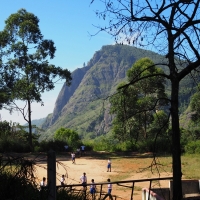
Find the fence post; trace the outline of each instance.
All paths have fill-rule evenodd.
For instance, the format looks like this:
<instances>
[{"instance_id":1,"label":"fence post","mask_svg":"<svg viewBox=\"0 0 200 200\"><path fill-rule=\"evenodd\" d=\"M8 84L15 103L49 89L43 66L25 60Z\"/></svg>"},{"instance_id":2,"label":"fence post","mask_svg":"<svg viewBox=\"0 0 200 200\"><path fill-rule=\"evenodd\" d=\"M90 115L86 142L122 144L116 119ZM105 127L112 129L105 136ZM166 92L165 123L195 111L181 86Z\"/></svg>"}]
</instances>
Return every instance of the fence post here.
<instances>
[{"instance_id":1,"label":"fence post","mask_svg":"<svg viewBox=\"0 0 200 200\"><path fill-rule=\"evenodd\" d=\"M47 170L48 187L48 200L56 200L56 156L54 151L52 150L51 149L48 153L47 164L47 168L48 172Z\"/></svg>"}]
</instances>

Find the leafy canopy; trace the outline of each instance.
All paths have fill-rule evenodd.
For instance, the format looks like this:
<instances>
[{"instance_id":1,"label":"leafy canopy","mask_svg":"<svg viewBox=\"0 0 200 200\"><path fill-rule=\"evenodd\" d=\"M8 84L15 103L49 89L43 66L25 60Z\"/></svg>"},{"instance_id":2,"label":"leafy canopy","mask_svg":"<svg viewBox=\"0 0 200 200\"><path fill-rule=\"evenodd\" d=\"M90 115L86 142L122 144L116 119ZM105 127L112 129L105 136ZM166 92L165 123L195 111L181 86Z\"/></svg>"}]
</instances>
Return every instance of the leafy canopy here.
<instances>
[{"instance_id":1,"label":"leafy canopy","mask_svg":"<svg viewBox=\"0 0 200 200\"><path fill-rule=\"evenodd\" d=\"M142 58L133 64L132 68L127 71L127 75L128 83L120 83L118 87L117 92L110 100L111 104L111 108L110 112L116 116L114 122L113 133L122 141L126 141L128 140L136 142L139 138L147 138L148 134L154 136L156 135L151 133L151 129L157 125L161 130L165 124L167 128L167 122L168 118L162 116L165 114L158 113L158 110L163 110L167 105L165 90L164 82L164 78L161 76L151 76L157 74L162 74L163 72L160 68L156 67L152 61L148 58ZM136 78L138 82L133 85L129 84L134 82ZM162 120L158 120L161 116Z\"/></svg>"},{"instance_id":2,"label":"leafy canopy","mask_svg":"<svg viewBox=\"0 0 200 200\"><path fill-rule=\"evenodd\" d=\"M71 73L67 69L63 69L54 65L49 64L49 59L53 59L56 49L52 40L44 39L39 27L39 19L33 14L28 12L24 9L20 9L16 14L11 14L5 22L5 27L0 33L0 46L1 52L0 57L2 69L2 73L3 79L6 83L12 80L9 86L9 96L15 105L17 110L19 110L29 125L29 138L30 148L33 149L32 144L31 107L31 103L34 101L39 102L43 105L41 95L43 92L53 90L56 76L59 79L64 79L69 86L71 82ZM15 104L14 100L21 100L26 102L25 106L24 108L20 108Z\"/></svg>"},{"instance_id":3,"label":"leafy canopy","mask_svg":"<svg viewBox=\"0 0 200 200\"><path fill-rule=\"evenodd\" d=\"M73 130L65 128L64 129L63 127L59 129L55 132L54 137L55 140L63 141L71 147L73 148L77 148L79 145L80 147L81 141L77 132Z\"/></svg>"},{"instance_id":4,"label":"leafy canopy","mask_svg":"<svg viewBox=\"0 0 200 200\"><path fill-rule=\"evenodd\" d=\"M5 25L4 30L0 32L0 46L3 51L2 57L6 58L6 62L2 64L6 72L10 74L10 70L15 71L15 83L12 88L12 95L13 99L25 100L29 99L33 101L42 102L41 93L52 90L54 87L54 80L57 76L61 79L65 79L67 84L70 84L71 76L70 72L66 69L64 70L61 68L54 65L49 64L49 59L53 59L56 49L52 40L48 40L44 39L39 27L39 19L33 14L28 12L24 9L20 9L16 14L11 14L9 18L5 21Z\"/></svg>"}]
</instances>

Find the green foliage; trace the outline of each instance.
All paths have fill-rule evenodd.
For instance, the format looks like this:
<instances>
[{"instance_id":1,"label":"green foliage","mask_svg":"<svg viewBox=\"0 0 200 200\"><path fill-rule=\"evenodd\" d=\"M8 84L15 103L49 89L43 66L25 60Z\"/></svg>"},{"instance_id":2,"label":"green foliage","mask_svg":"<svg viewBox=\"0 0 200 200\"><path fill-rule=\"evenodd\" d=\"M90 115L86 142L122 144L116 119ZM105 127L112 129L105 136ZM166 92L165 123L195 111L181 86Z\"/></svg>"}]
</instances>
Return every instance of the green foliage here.
<instances>
[{"instance_id":1,"label":"green foliage","mask_svg":"<svg viewBox=\"0 0 200 200\"><path fill-rule=\"evenodd\" d=\"M12 175L12 174L4 172L3 172L1 173L0 174L0 186L1 190L0 193L1 199L21 199L19 200L26 199L37 200L40 198L40 194L37 188L34 184L32 184L30 180L26 180L28 179L24 176L21 177Z\"/></svg>"},{"instance_id":2,"label":"green foliage","mask_svg":"<svg viewBox=\"0 0 200 200\"><path fill-rule=\"evenodd\" d=\"M52 141L54 140L49 140L51 141L43 141L41 142L37 145L35 145L35 149L33 149L37 152L48 152L50 150L54 150L56 152L63 152L65 150L64 147L66 144L66 142L58 140ZM69 146L69 150L73 150L70 148Z\"/></svg>"},{"instance_id":3,"label":"green foliage","mask_svg":"<svg viewBox=\"0 0 200 200\"><path fill-rule=\"evenodd\" d=\"M200 122L200 93L198 90L191 98L190 105L191 107L191 111L194 112L192 116L192 120L195 122ZM200 86L200 85L198 86L199 88Z\"/></svg>"},{"instance_id":4,"label":"green foliage","mask_svg":"<svg viewBox=\"0 0 200 200\"><path fill-rule=\"evenodd\" d=\"M94 151L104 151L111 152L128 151L137 151L137 149L136 145L129 141L125 141L123 142L119 141L116 137L111 136L107 136L103 135L105 136L100 136L94 139L95 140L84 141L84 145L86 145L88 150L89 149L90 149Z\"/></svg>"},{"instance_id":5,"label":"green foliage","mask_svg":"<svg viewBox=\"0 0 200 200\"><path fill-rule=\"evenodd\" d=\"M23 140L21 140L14 138L10 138L6 140L0 140L0 152L15 152L19 153L30 152L30 148L27 141L24 143L23 144Z\"/></svg>"},{"instance_id":6,"label":"green foliage","mask_svg":"<svg viewBox=\"0 0 200 200\"><path fill-rule=\"evenodd\" d=\"M10 95L10 93L6 86L2 85L1 84L0 82L0 109L2 109L3 105L5 108L5 104L9 105L11 100ZM1 74L1 69L0 72ZM5 84L7 84L6 82Z\"/></svg>"},{"instance_id":7,"label":"green foliage","mask_svg":"<svg viewBox=\"0 0 200 200\"><path fill-rule=\"evenodd\" d=\"M22 129L19 128L16 124L11 122L3 121L4 122L0 122L0 152L30 152L30 147L28 143L28 136L27 132ZM37 143L34 138L34 140L33 141Z\"/></svg>"},{"instance_id":8,"label":"green foliage","mask_svg":"<svg viewBox=\"0 0 200 200\"><path fill-rule=\"evenodd\" d=\"M186 77L180 82L179 99L180 104L179 107L179 111L181 115L186 109L187 109L190 104L191 98L198 90L198 86L194 85L194 80L195 78L195 82L198 83L200 82L200 77L198 73L199 72L194 72L192 76L192 79L190 75Z\"/></svg>"},{"instance_id":9,"label":"green foliage","mask_svg":"<svg viewBox=\"0 0 200 200\"><path fill-rule=\"evenodd\" d=\"M181 142L182 146L185 145L188 147L182 149L184 150L182 151L195 152L195 150L190 150L194 148L191 146L195 145L193 143L194 141L194 143L200 139L200 125L199 127L200 119L200 108L199 103L200 93L198 89L199 85L198 86L196 89L196 93L194 93L191 97L190 103L187 109L183 114L181 119L184 129L182 132L181 137Z\"/></svg>"},{"instance_id":10,"label":"green foliage","mask_svg":"<svg viewBox=\"0 0 200 200\"><path fill-rule=\"evenodd\" d=\"M76 88L76 84L69 88L65 88L63 96L59 96L59 101L64 104L56 104L58 113L55 112L53 118L55 123L51 125L52 118L48 116L44 125L45 133L41 135L41 140L48 138L48 139L52 139L55 131L61 127L65 127L76 130L82 139L93 139L102 134L107 134L110 130L113 117L107 114L109 110L109 102L106 98L116 93L116 87L122 82L127 83L127 77L125 76L127 71L132 65L136 61L142 58L147 57L151 59L155 63L161 63L165 62L165 58L162 56L153 52L131 46L123 45L106 45L101 48L101 50L97 51L88 63L86 67L78 69L73 72L74 83L82 83ZM189 104L190 96L194 93L195 89L193 85L193 80L190 75L188 76L180 82L179 114L181 114ZM171 88L170 90L171 85L169 81L164 82L166 95L170 96ZM62 110L62 115L59 119L55 116L59 116L59 110L65 105L67 109ZM167 73L169 73L165 66L161 65L162 70ZM101 116L108 116L106 124L104 120ZM195 75L195 80L199 81L199 76ZM65 100L67 96L69 100ZM183 125L188 123L183 122Z\"/></svg>"},{"instance_id":11,"label":"green foliage","mask_svg":"<svg viewBox=\"0 0 200 200\"><path fill-rule=\"evenodd\" d=\"M17 107L25 119L29 124L29 143L31 150L32 148L31 112L31 104L33 101L40 102L42 106L43 104L41 97L41 93L52 90L54 87L54 80L57 76L62 79L65 79L67 84L70 84L71 78L71 73L66 69L64 70L48 63L48 59L53 59L56 49L52 40L44 40L39 27L39 19L33 14L28 12L23 8L16 13L9 16L5 22L4 30L0 32L0 44L2 53L0 58L6 62L3 65L5 74L12 74L11 70L15 72L14 82L9 89L12 100L21 100L26 102L27 108L27 112L23 111L25 110Z\"/></svg>"},{"instance_id":12,"label":"green foliage","mask_svg":"<svg viewBox=\"0 0 200 200\"><path fill-rule=\"evenodd\" d=\"M65 88L63 96L59 96L59 102L63 102L63 104L57 105L57 110L54 114L54 119L57 123L51 124L51 118L48 118L44 128L47 129L45 134L41 135L41 139L52 139L55 131L61 127L65 127L76 130L82 138L85 138L87 134L93 134L93 137L97 137L102 134L107 134L111 127L111 122L113 118L109 115L108 115L110 104L107 97L112 95L116 92L116 88L119 83L127 81L126 72L133 64L137 60L144 57L148 57L153 60L154 63L161 63L161 61L165 60L162 56L153 52L126 45L119 45L108 45L104 46L98 51L96 51L94 55L87 64L86 68L77 69L73 73L73 87ZM65 105L67 109L62 110L63 115L58 118L60 110ZM104 119L105 116L108 116L106 121L106 125ZM81 83L78 86L74 83ZM164 71L165 67L161 66ZM104 116L102 119L99 116Z\"/></svg>"},{"instance_id":13,"label":"green foliage","mask_svg":"<svg viewBox=\"0 0 200 200\"><path fill-rule=\"evenodd\" d=\"M169 123L168 115L162 110L160 110L153 114L153 119L151 125L150 123L148 130L149 128L149 135L152 136L157 137L155 136L163 137L167 137L167 134Z\"/></svg>"},{"instance_id":14,"label":"green foliage","mask_svg":"<svg viewBox=\"0 0 200 200\"><path fill-rule=\"evenodd\" d=\"M188 142L184 149L185 151L185 153L190 154L200 154L200 140L195 140L197 141L192 141Z\"/></svg>"},{"instance_id":15,"label":"green foliage","mask_svg":"<svg viewBox=\"0 0 200 200\"><path fill-rule=\"evenodd\" d=\"M162 76L163 72L160 68L156 68L153 62L148 58L143 58L134 63L134 65L127 72L128 83L122 82L118 87L117 93L110 98L111 106L110 110L111 114L115 114L115 118L113 122L113 128L112 130L115 136L121 141L130 141L133 143L145 139L148 137L154 138L157 137L157 134L164 134L168 127L168 118L163 109L168 104L165 99L166 99L164 80Z\"/></svg>"},{"instance_id":16,"label":"green foliage","mask_svg":"<svg viewBox=\"0 0 200 200\"><path fill-rule=\"evenodd\" d=\"M7 136L7 134L8 136L11 131L11 124L9 122L5 121L1 122L0 120L0 138L8 137Z\"/></svg>"},{"instance_id":17,"label":"green foliage","mask_svg":"<svg viewBox=\"0 0 200 200\"><path fill-rule=\"evenodd\" d=\"M17 200L26 200L28 199L33 200L37 200L41 199L44 200L48 200L49 196L49 192L48 188L45 188L41 190L38 186L37 178L35 172L36 172L35 167L35 160L29 159L11 154L7 156L3 153L0 158L0 196L2 200L6 200L10 199ZM84 199L84 196L82 192L76 194L72 193L69 189L65 188L59 188L56 192L56 199L59 200L67 199L74 200L80 200Z\"/></svg>"},{"instance_id":18,"label":"green foliage","mask_svg":"<svg viewBox=\"0 0 200 200\"><path fill-rule=\"evenodd\" d=\"M111 137L100 136L100 137L95 139L93 145L93 150L96 151L111 151L109 152L116 150L118 150L117 145L117 140L115 140Z\"/></svg>"},{"instance_id":19,"label":"green foliage","mask_svg":"<svg viewBox=\"0 0 200 200\"><path fill-rule=\"evenodd\" d=\"M77 132L73 130L65 128L62 128L58 129L55 133L54 138L55 140L65 142L65 146L67 144L69 146L73 149L75 150L75 149L81 145L81 141Z\"/></svg>"},{"instance_id":20,"label":"green foliage","mask_svg":"<svg viewBox=\"0 0 200 200\"><path fill-rule=\"evenodd\" d=\"M88 141L84 142L84 144L91 148L94 151L99 151L116 152L120 152L133 151L137 152L137 151L142 153L147 152L171 153L171 142L170 138L165 135L166 136L160 136L155 139L156 138L148 138L145 140L140 140L136 143L132 143L134 142L130 141L131 140L121 141L111 135L112 136L102 136L98 137L93 140Z\"/></svg>"},{"instance_id":21,"label":"green foliage","mask_svg":"<svg viewBox=\"0 0 200 200\"><path fill-rule=\"evenodd\" d=\"M153 138L149 138L145 140L141 141L140 140L137 144L137 147L138 151L142 153L147 152L165 153L171 153L171 140L168 138L162 137L160 137L155 140Z\"/></svg>"}]
</instances>

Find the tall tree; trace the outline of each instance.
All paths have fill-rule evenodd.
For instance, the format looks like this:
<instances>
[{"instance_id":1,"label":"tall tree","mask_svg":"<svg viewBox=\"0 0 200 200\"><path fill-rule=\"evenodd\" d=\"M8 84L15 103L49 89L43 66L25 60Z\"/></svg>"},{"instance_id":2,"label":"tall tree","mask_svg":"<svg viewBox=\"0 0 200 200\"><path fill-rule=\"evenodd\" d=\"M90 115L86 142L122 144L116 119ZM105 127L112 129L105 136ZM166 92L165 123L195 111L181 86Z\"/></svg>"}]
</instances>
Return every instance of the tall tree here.
<instances>
[{"instance_id":1,"label":"tall tree","mask_svg":"<svg viewBox=\"0 0 200 200\"><path fill-rule=\"evenodd\" d=\"M55 140L63 141L64 142L74 149L78 148L81 144L81 141L79 136L77 132L71 129L65 128L64 129L63 127L59 129L55 132L54 137Z\"/></svg>"},{"instance_id":2,"label":"tall tree","mask_svg":"<svg viewBox=\"0 0 200 200\"><path fill-rule=\"evenodd\" d=\"M68 86L71 82L71 73L67 69L63 69L54 65L49 64L49 59L53 59L56 49L52 40L48 40L44 39L39 27L39 19L33 14L28 12L24 9L20 9L16 14L11 14L5 22L4 30L0 32L1 56L2 61L4 56L4 61L3 65L6 72L12 70L15 74L15 79L14 83L10 89L11 95L13 100L21 100L26 102L26 106L23 108L16 107L23 115L24 119L28 122L29 126L29 144L32 151L33 149L32 142L31 105L33 101L39 102L43 105L41 95L43 92L52 90L54 88L55 78L58 77L61 79L65 79Z\"/></svg>"},{"instance_id":3,"label":"tall tree","mask_svg":"<svg viewBox=\"0 0 200 200\"><path fill-rule=\"evenodd\" d=\"M3 55L0 52L0 109L4 108L7 109L8 109L7 105L10 105L12 99L11 98L10 88L13 86L15 80L15 76L16 76L15 72L10 69L7 69L7 68L2 62ZM1 38L0 41L0 50L2 46Z\"/></svg>"},{"instance_id":4,"label":"tall tree","mask_svg":"<svg viewBox=\"0 0 200 200\"><path fill-rule=\"evenodd\" d=\"M192 113L193 111L192 117L192 121L197 122L199 122L200 120L200 90L199 92L200 83L197 88L198 90L191 98L190 104L191 108Z\"/></svg>"},{"instance_id":5,"label":"tall tree","mask_svg":"<svg viewBox=\"0 0 200 200\"><path fill-rule=\"evenodd\" d=\"M148 47L153 50L166 56L167 61L162 64L168 67L168 73L162 75L171 82L170 107L172 131L172 141L173 179L173 199L178 200L182 199L182 192L181 181L182 177L181 166L181 153L180 138L179 115L178 104L179 106L179 86L182 79L193 72L193 70L198 70L200 63L200 54L199 50L200 46L200 21L199 19L200 5L200 0L172 0L168 1L162 0L161 1L139 0L134 1L132 0L101 0L105 9L101 11L97 10L96 15L104 19L106 24L99 28L99 31L105 31L114 36L117 42L123 39L122 43L126 42L144 47ZM133 84L136 83L138 79L136 79L129 83ZM96 0L92 0L91 3L92 3Z\"/></svg>"},{"instance_id":6,"label":"tall tree","mask_svg":"<svg viewBox=\"0 0 200 200\"><path fill-rule=\"evenodd\" d=\"M157 110L164 110L164 109L168 103L166 100L165 88L164 84L165 82L163 76L154 77L154 74L159 74L165 73L160 68L156 67L152 61L148 58L142 58L133 64L133 66L127 71L127 75L128 83L120 83L118 87L118 94L111 96L111 113L116 114L116 118L114 121L114 129L117 133L121 132L120 137L124 139L132 141L132 140L137 141L139 137L147 140L150 125L154 119L153 115L159 111ZM136 76L140 81L133 85L129 85L129 87L126 87L129 82L133 81ZM163 123L157 127L163 128ZM123 130L119 131L119 124ZM142 79L147 76L149 76L149 78Z\"/></svg>"}]
</instances>

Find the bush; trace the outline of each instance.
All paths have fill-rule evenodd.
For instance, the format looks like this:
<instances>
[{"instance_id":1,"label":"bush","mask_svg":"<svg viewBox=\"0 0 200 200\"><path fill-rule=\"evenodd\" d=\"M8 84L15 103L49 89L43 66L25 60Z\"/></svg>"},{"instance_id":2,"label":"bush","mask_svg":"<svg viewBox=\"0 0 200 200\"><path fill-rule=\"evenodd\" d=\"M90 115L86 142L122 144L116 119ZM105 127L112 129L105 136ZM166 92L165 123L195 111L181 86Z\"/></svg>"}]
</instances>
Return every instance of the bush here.
<instances>
[{"instance_id":1,"label":"bush","mask_svg":"<svg viewBox=\"0 0 200 200\"><path fill-rule=\"evenodd\" d=\"M40 189L39 191L37 178L35 172L35 162L34 160L30 160L23 157L17 156L11 156L6 154L2 154L0 157L0 199L5 200L40 200L38 199L47 200L49 199L48 194L49 196L49 192L48 187L41 190ZM58 200L68 199L73 200L81 200L85 199L82 192L81 190L80 194L75 193L75 194L66 188L59 188L56 195Z\"/></svg>"},{"instance_id":2,"label":"bush","mask_svg":"<svg viewBox=\"0 0 200 200\"><path fill-rule=\"evenodd\" d=\"M2 172L4 173L0 173L0 189L1 187L0 193L1 199L30 199L35 200L39 199L39 192L36 186L35 186L24 177L18 177L8 173Z\"/></svg>"},{"instance_id":3,"label":"bush","mask_svg":"<svg viewBox=\"0 0 200 200\"><path fill-rule=\"evenodd\" d=\"M54 141L42 141L36 149L38 151L42 152L46 152L50 150L51 149L55 151L60 152L64 151L64 147L66 144L67 143L62 141L56 140ZM72 150L69 146L69 150L68 148L69 151Z\"/></svg>"},{"instance_id":4,"label":"bush","mask_svg":"<svg viewBox=\"0 0 200 200\"><path fill-rule=\"evenodd\" d=\"M84 142L84 144L87 148L87 150L100 151L116 152L117 151L137 151L137 146L131 142L129 141L124 142L120 142L116 139L115 139L111 137L101 136L93 140L89 140L91 141Z\"/></svg>"},{"instance_id":5,"label":"bush","mask_svg":"<svg viewBox=\"0 0 200 200\"><path fill-rule=\"evenodd\" d=\"M147 152L155 152L166 153L170 153L171 151L171 145L170 141L166 138L162 137L163 138L159 137L161 138L157 138L156 143L154 139L146 139L143 141L138 142L137 147L138 151L142 153Z\"/></svg>"},{"instance_id":6,"label":"bush","mask_svg":"<svg viewBox=\"0 0 200 200\"><path fill-rule=\"evenodd\" d=\"M30 148L28 144L29 143L22 142L19 140L14 140L10 138L8 138L6 139L0 140L0 152L18 152L16 153L30 152Z\"/></svg>"},{"instance_id":7,"label":"bush","mask_svg":"<svg viewBox=\"0 0 200 200\"><path fill-rule=\"evenodd\" d=\"M199 155L200 151L200 140L195 140L197 141L192 141L188 142L184 149L185 151L185 153L190 154L198 153Z\"/></svg>"}]
</instances>

